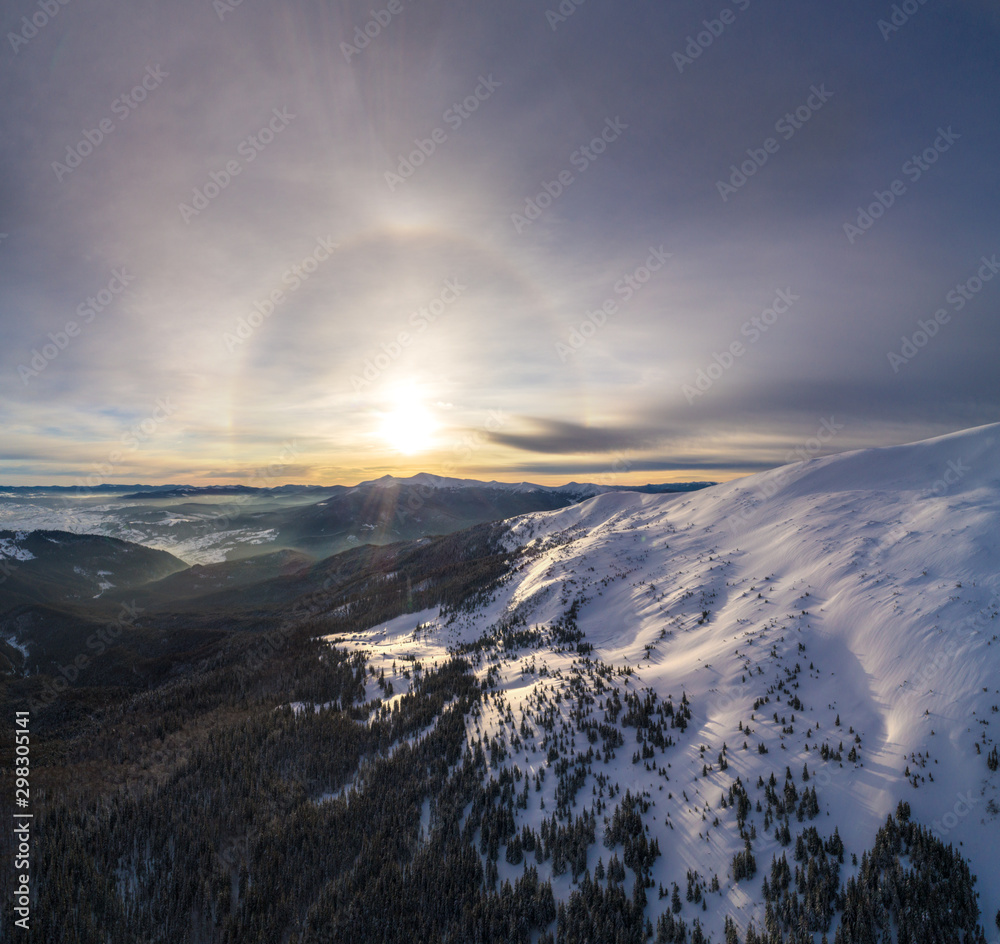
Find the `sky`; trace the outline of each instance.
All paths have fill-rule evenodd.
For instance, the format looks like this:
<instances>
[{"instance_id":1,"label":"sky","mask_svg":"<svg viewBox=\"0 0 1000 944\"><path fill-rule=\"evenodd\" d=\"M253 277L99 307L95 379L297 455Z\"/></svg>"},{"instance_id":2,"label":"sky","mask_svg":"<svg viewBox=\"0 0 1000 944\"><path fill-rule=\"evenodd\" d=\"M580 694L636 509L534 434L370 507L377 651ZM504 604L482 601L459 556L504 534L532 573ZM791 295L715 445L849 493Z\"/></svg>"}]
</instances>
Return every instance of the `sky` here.
<instances>
[{"instance_id":1,"label":"sky","mask_svg":"<svg viewBox=\"0 0 1000 944\"><path fill-rule=\"evenodd\" d=\"M0 483L344 483L419 472L510 481L635 483L727 479L816 455L917 440L998 420L997 348L1000 337L1000 123L998 117L1000 10L989 0L784 5L762 0L695 2L368 0L133 0L12 0L0 17Z\"/></svg>"}]
</instances>

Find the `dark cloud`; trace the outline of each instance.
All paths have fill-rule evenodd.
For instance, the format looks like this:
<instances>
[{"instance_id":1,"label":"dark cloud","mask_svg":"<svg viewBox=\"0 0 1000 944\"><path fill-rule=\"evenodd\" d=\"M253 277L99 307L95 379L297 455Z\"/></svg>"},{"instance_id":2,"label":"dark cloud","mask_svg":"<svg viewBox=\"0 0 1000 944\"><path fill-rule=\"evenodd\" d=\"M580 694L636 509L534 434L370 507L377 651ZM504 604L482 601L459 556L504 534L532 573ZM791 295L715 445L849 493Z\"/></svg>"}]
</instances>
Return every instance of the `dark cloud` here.
<instances>
[{"instance_id":1,"label":"dark cloud","mask_svg":"<svg viewBox=\"0 0 1000 944\"><path fill-rule=\"evenodd\" d=\"M543 454L563 455L568 454L596 454L645 448L663 438L663 434L649 429L629 429L609 427L586 426L574 423L539 418L523 417L520 423L529 428L523 432L489 432L491 442L518 450Z\"/></svg>"}]
</instances>

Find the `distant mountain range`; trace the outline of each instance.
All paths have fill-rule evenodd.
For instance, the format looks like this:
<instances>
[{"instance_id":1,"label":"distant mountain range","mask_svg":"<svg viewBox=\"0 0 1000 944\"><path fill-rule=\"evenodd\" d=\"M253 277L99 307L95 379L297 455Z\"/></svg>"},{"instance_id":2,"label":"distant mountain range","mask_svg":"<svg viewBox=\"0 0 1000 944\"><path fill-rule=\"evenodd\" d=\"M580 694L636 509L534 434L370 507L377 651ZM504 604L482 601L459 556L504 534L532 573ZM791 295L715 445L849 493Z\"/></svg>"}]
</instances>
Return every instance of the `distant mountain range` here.
<instances>
[{"instance_id":1,"label":"distant mountain range","mask_svg":"<svg viewBox=\"0 0 1000 944\"><path fill-rule=\"evenodd\" d=\"M987 944L980 925L1000 908L996 845L1000 813L1000 424L919 443L810 460L700 491L669 495L606 489L588 499L579 486L558 489L386 478L322 495L149 496L80 513L125 530L204 526L217 507L238 554L192 567L173 554L110 537L36 528L0 531L0 706L34 703L32 736L51 749L37 776L89 778L117 804L106 818L63 815L82 849L104 849L100 838L121 826L113 855L80 878L115 902L132 902L114 912L119 928L146 926L146 913L172 922L174 940L207 921L213 907L155 910L148 901L174 901L160 874L192 878L192 893L227 903L235 927L254 928L263 902L295 893L297 906L275 919L269 940L290 939L300 915L332 931L300 940L355 940L359 920L377 925L415 872L413 901L396 918L419 915L436 890L474 876L457 912L485 915L523 907L522 934L495 933L482 940L775 941L946 941ZM120 873L147 882L145 900L113 880ZM149 792L120 790L128 778L143 778ZM121 778L102 787L95 772L108 769ZM336 862L329 850L348 841L356 843ZM239 880L243 868L269 895ZM403 828L410 839L383 854ZM37 516L53 510L32 498Z\"/></svg>"},{"instance_id":2,"label":"distant mountain range","mask_svg":"<svg viewBox=\"0 0 1000 944\"><path fill-rule=\"evenodd\" d=\"M404 479L388 476L350 487L288 485L267 489L244 486L96 486L92 497L79 498L71 489L2 489L16 494L0 496L0 540L0 670L42 672L52 670L81 637L85 640L107 623L141 611L143 619L130 618L126 639L135 644L117 653L129 666L140 651L159 651L163 644L152 628L172 624L171 613L182 613L199 625L233 624L233 613L251 614L286 605L321 586L335 567L345 566L364 569L396 555L373 555L373 548L421 541L527 513L563 508L612 489L598 485L573 483L558 487L445 478L424 473ZM643 487L647 490L691 491L708 483ZM115 659L101 660L105 672Z\"/></svg>"},{"instance_id":3,"label":"distant mountain range","mask_svg":"<svg viewBox=\"0 0 1000 944\"><path fill-rule=\"evenodd\" d=\"M97 493L118 495L124 499L170 498L227 495L316 495L369 487L415 486L437 488L488 488L521 492L530 491L546 491L591 496L609 491L633 491L653 493L683 492L700 489L715 484L714 482L698 482L633 485L602 485L572 482L559 486L547 486L526 482L514 483L443 477L428 473L419 473L409 477L387 475L352 486L287 484L270 488L255 487L238 484L199 486L184 484L151 485L102 483L91 487L50 485L42 486L16 486L0 485L0 495L7 493L23 495L54 493L84 497Z\"/></svg>"},{"instance_id":4,"label":"distant mountain range","mask_svg":"<svg viewBox=\"0 0 1000 944\"><path fill-rule=\"evenodd\" d=\"M441 534L530 512L560 508L621 487L572 482L559 487L446 478L422 473L406 479L386 476L354 486L284 485L270 489L238 485L216 486L98 486L92 493L61 489L0 489L0 527L19 529L47 529L106 535L168 551L190 564L209 564L254 557L280 550L296 551L317 559L363 544L383 544ZM711 483L682 483L629 488L634 491L680 493L702 488Z\"/></svg>"}]
</instances>

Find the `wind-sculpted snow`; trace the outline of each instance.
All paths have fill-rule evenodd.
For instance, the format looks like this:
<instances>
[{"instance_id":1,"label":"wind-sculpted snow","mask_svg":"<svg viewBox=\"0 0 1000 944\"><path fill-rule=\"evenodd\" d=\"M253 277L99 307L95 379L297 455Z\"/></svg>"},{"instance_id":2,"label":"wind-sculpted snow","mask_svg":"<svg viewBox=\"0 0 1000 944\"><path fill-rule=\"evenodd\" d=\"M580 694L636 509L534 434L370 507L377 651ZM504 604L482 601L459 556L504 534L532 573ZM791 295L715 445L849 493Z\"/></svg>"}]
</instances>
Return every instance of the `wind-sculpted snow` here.
<instances>
[{"instance_id":1,"label":"wind-sculpted snow","mask_svg":"<svg viewBox=\"0 0 1000 944\"><path fill-rule=\"evenodd\" d=\"M515 770L531 785L515 823L538 831L552 813L568 818L598 809L596 840L587 853L586 868L603 870L614 853L605 845L610 815L626 791L650 802L642 821L661 852L648 866L648 917L670 912L672 886L697 890L679 914L721 942L727 918L741 931L766 924L763 877L786 850L782 826L791 826L791 840L810 824L828 841L836 829L848 852L839 879L857 875L862 854L901 800L910 805L913 820L962 853L979 876L980 908L990 924L1000 904L996 844L1000 834L1000 779L987 760L1000 734L1000 426L989 426L921 443L809 461L683 496L611 493L556 511L513 519L506 543L518 551L510 576L476 614L445 620L437 610L395 620L349 641L368 650L375 670L443 661L449 653L465 654L490 692L468 738L485 746L495 770ZM568 901L578 877L546 863L538 874L552 880L557 900ZM764 797L770 775L797 788L797 801L785 806ZM517 853L498 860L498 877L513 880L524 871ZM744 824L724 800L733 787L749 794ZM745 869L741 855L751 847L756 869Z\"/></svg>"}]
</instances>

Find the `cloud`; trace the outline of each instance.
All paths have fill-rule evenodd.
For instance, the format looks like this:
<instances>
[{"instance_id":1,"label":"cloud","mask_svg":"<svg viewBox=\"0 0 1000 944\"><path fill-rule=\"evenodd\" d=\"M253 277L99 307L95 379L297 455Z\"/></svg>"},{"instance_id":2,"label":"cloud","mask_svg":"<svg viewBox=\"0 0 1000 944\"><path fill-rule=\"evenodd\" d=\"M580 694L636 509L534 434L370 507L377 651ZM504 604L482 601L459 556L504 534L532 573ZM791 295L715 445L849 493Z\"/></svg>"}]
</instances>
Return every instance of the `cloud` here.
<instances>
[{"instance_id":1,"label":"cloud","mask_svg":"<svg viewBox=\"0 0 1000 944\"><path fill-rule=\"evenodd\" d=\"M664 434L648 429L633 429L591 426L535 417L519 417L521 427L528 427L522 432L491 431L488 435L491 442L518 450L542 454L563 455L599 454L643 448L662 438Z\"/></svg>"}]
</instances>

